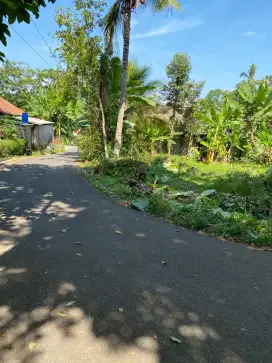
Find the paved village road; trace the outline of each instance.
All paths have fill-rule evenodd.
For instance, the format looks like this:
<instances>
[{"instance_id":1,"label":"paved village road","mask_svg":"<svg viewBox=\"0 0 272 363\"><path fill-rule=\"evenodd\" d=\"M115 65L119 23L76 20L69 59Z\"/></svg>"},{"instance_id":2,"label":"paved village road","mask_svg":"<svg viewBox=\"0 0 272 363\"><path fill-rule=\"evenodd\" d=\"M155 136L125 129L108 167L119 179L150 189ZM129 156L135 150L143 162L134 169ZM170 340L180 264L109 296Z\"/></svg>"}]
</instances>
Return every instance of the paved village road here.
<instances>
[{"instance_id":1,"label":"paved village road","mask_svg":"<svg viewBox=\"0 0 272 363\"><path fill-rule=\"evenodd\" d=\"M242 363L272 363L272 253L258 251L245 246L228 243L174 226L166 222L129 209L95 190L88 182L81 177L77 165L78 154L74 148L64 154L26 158L0 166L0 363Z\"/></svg>"}]
</instances>

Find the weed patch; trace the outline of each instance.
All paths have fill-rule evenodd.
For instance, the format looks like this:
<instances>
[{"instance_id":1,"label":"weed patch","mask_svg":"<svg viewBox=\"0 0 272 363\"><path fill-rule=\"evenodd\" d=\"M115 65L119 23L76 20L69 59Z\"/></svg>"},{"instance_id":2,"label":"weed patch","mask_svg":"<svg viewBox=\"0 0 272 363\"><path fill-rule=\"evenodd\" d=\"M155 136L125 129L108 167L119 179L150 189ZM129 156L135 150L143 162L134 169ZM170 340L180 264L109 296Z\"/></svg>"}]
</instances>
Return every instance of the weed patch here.
<instances>
[{"instance_id":1,"label":"weed patch","mask_svg":"<svg viewBox=\"0 0 272 363\"><path fill-rule=\"evenodd\" d=\"M156 158L147 158L143 160L136 160L125 158L118 160L101 162L97 167L85 166L85 175L98 189L127 203L139 210L144 210L155 216L164 218L175 224L206 232L210 234L255 245L272 247L272 180L271 173L265 173L266 169L259 166L246 167L241 164L216 164L214 169L209 165L181 158L161 156ZM139 185L144 187L134 187ZM141 206L143 200L144 207Z\"/></svg>"}]
</instances>

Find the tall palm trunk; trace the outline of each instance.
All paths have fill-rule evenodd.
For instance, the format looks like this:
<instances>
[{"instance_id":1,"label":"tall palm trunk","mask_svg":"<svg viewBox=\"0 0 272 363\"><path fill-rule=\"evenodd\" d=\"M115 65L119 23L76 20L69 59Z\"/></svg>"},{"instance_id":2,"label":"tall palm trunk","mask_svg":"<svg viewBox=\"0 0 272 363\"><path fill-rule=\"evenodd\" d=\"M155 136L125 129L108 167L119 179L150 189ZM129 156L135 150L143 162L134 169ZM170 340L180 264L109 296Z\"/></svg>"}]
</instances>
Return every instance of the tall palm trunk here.
<instances>
[{"instance_id":1,"label":"tall palm trunk","mask_svg":"<svg viewBox=\"0 0 272 363\"><path fill-rule=\"evenodd\" d=\"M101 122L102 135L104 150L105 159L108 159L109 157L107 143L107 142L106 123L104 111L102 101L100 96L98 94L98 101L101 114L101 118L102 124Z\"/></svg>"},{"instance_id":2,"label":"tall palm trunk","mask_svg":"<svg viewBox=\"0 0 272 363\"><path fill-rule=\"evenodd\" d=\"M177 98L176 95L174 101L173 106L173 110L171 122L171 130L170 134L172 135L174 133L175 129L176 113ZM167 144L168 153L169 157L171 155L172 143L170 139Z\"/></svg>"},{"instance_id":3,"label":"tall palm trunk","mask_svg":"<svg viewBox=\"0 0 272 363\"><path fill-rule=\"evenodd\" d=\"M131 8L130 1L126 1L124 8L123 33L123 38L124 42L123 47L122 72L121 79L121 86L120 103L118 116L116 130L114 150L113 152L115 157L119 157L122 144L122 136L124 116L125 112L126 100L127 87L128 71L129 44L130 44L130 34L131 12Z\"/></svg>"}]
</instances>

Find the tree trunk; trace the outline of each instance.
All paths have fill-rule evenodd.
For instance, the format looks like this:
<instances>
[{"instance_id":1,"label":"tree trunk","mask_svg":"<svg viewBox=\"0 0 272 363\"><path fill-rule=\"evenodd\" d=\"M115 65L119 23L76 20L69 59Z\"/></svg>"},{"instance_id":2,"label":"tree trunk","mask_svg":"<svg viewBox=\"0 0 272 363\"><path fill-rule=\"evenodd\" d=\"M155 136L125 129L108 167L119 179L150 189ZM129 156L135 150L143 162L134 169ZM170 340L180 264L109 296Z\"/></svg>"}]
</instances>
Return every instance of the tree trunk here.
<instances>
[{"instance_id":1,"label":"tree trunk","mask_svg":"<svg viewBox=\"0 0 272 363\"><path fill-rule=\"evenodd\" d=\"M207 162L210 163L214 161L214 154L215 154L214 150L209 150L208 153L207 158Z\"/></svg>"},{"instance_id":2,"label":"tree trunk","mask_svg":"<svg viewBox=\"0 0 272 363\"><path fill-rule=\"evenodd\" d=\"M173 106L173 110L171 124L171 130L170 134L173 134L175 130L175 126L176 112L176 108L177 98L176 96L174 102ZM167 144L168 153L169 157L171 155L172 145L171 140L169 140Z\"/></svg>"},{"instance_id":3,"label":"tree trunk","mask_svg":"<svg viewBox=\"0 0 272 363\"><path fill-rule=\"evenodd\" d=\"M120 103L118 116L116 128L115 143L113 152L115 157L119 157L122 144L122 136L124 116L125 111L126 99L127 88L128 68L129 47L130 41L130 33L131 11L130 2L126 0L124 12L123 29L123 38L124 42L123 47L122 73L121 78L121 86Z\"/></svg>"},{"instance_id":4,"label":"tree trunk","mask_svg":"<svg viewBox=\"0 0 272 363\"><path fill-rule=\"evenodd\" d=\"M188 146L187 155L189 155L193 144L193 138L191 134L189 135Z\"/></svg>"},{"instance_id":5,"label":"tree trunk","mask_svg":"<svg viewBox=\"0 0 272 363\"><path fill-rule=\"evenodd\" d=\"M107 105L108 105L109 99L109 81L107 75L107 70L106 72L107 66L108 58L106 54L102 54L100 62L100 80L101 78L100 85L100 97L102 102L103 108L104 110Z\"/></svg>"},{"instance_id":6,"label":"tree trunk","mask_svg":"<svg viewBox=\"0 0 272 363\"><path fill-rule=\"evenodd\" d=\"M104 112L103 105L101 99L102 98L98 95L99 108L100 108L102 124L101 123L103 143L104 148L105 158L108 159L109 157L107 143L106 125L105 117Z\"/></svg>"}]
</instances>

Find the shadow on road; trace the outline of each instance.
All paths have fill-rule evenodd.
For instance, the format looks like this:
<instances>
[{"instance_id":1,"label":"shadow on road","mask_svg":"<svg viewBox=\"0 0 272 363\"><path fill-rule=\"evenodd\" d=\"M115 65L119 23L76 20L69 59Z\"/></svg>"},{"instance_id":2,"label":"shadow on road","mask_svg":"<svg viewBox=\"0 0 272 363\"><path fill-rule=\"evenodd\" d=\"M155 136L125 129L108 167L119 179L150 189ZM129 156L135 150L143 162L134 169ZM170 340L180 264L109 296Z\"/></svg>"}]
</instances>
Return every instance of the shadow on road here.
<instances>
[{"instance_id":1,"label":"shadow on road","mask_svg":"<svg viewBox=\"0 0 272 363\"><path fill-rule=\"evenodd\" d=\"M215 327L221 324L220 314L224 311L224 300L203 288L201 277L189 276L183 280L179 275L183 266L164 265L161 261L161 249L165 248L164 241L157 240L157 250L149 241L148 235L157 226L150 220L137 222L138 214L130 211L124 220L121 207L116 203L94 191L76 173L75 168L69 166L49 167L45 165L15 165L3 167L1 171L0 188L1 209L0 254L0 361L12 363L61 362L117 362L196 363L215 362L234 363L257 362L258 358L245 361L246 351L238 340L248 339L249 332L245 329L231 336L231 322L224 333ZM190 295L190 282L194 281L194 291L199 289L199 301L194 302L194 308L186 304L196 298ZM176 242L181 249L187 244L177 235ZM218 313L216 319L213 314L213 308L216 304ZM201 308L202 300L210 300L209 304ZM132 229L134 234L127 235Z\"/></svg>"}]
</instances>

